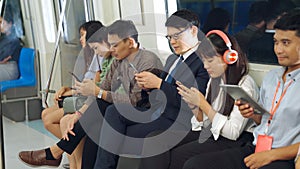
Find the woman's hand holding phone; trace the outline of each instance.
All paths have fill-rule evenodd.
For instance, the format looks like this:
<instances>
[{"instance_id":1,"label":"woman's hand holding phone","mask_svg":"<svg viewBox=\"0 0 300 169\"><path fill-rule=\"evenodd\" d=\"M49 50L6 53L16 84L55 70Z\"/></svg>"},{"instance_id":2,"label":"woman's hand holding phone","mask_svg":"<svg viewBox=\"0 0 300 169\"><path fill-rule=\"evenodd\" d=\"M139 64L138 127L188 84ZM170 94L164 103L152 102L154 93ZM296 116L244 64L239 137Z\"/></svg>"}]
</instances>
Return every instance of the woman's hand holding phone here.
<instances>
[{"instance_id":1,"label":"woman's hand holding phone","mask_svg":"<svg viewBox=\"0 0 300 169\"><path fill-rule=\"evenodd\" d=\"M81 80L72 72L68 72L77 80L75 81L81 82Z\"/></svg>"}]
</instances>

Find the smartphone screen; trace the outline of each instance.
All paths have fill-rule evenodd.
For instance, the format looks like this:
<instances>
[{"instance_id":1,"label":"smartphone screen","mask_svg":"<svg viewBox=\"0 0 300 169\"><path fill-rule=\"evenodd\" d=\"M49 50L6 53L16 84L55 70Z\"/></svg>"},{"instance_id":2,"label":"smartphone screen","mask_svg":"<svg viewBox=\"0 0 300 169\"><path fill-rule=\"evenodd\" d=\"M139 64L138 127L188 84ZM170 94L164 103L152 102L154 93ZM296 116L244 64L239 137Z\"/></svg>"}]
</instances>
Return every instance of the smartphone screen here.
<instances>
[{"instance_id":1,"label":"smartphone screen","mask_svg":"<svg viewBox=\"0 0 300 169\"><path fill-rule=\"evenodd\" d=\"M81 82L81 80L72 72L68 72L79 82Z\"/></svg>"}]
</instances>

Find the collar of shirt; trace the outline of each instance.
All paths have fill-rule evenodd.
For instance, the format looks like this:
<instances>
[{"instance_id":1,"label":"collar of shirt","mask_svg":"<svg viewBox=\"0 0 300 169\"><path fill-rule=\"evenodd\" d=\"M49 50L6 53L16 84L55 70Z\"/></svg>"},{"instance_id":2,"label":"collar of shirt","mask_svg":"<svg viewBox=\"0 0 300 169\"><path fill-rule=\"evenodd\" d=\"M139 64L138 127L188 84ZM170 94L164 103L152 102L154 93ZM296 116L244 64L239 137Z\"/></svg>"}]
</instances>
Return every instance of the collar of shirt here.
<instances>
[{"instance_id":1,"label":"collar of shirt","mask_svg":"<svg viewBox=\"0 0 300 169\"><path fill-rule=\"evenodd\" d=\"M182 61L184 61L194 52L195 52L199 45L194 46L192 49L191 49L182 55L184 60ZM179 58L178 57L178 59L179 59Z\"/></svg>"},{"instance_id":2,"label":"collar of shirt","mask_svg":"<svg viewBox=\"0 0 300 169\"><path fill-rule=\"evenodd\" d=\"M297 69L287 74L286 75L286 81L290 81L288 80L292 79L295 81L296 81L300 79L300 68L298 69ZM282 79L282 76L286 70L286 67L281 67L283 68L277 69L277 71L278 79Z\"/></svg>"},{"instance_id":3,"label":"collar of shirt","mask_svg":"<svg viewBox=\"0 0 300 169\"><path fill-rule=\"evenodd\" d=\"M195 46L182 55L183 59L182 62L184 62L194 51L195 53L195 51L198 47L198 45ZM178 56L178 57L174 62L172 66L170 68L168 72L171 73L177 64L180 60L180 56ZM167 75L165 79L168 79L169 75Z\"/></svg>"}]
</instances>

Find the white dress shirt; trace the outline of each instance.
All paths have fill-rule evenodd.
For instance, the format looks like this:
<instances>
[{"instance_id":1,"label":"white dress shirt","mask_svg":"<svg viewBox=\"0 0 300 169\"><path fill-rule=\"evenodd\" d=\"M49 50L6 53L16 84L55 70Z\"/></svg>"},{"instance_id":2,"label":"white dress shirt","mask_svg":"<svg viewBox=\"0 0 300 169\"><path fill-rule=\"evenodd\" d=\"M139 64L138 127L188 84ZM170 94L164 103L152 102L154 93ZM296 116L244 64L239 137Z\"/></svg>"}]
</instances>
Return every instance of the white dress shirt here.
<instances>
[{"instance_id":1,"label":"white dress shirt","mask_svg":"<svg viewBox=\"0 0 300 169\"><path fill-rule=\"evenodd\" d=\"M240 134L244 131L253 132L254 126L255 128L255 123L252 119L244 118L239 111L237 106L234 105L232 112L229 116L222 115L222 113L218 113L224 102L223 95L226 93L221 88L218 95L216 99L212 104L212 108L217 112L213 118L211 131L216 141L220 135L231 140L235 140L239 138ZM245 75L239 83L239 84L246 92L256 100L258 100L259 94L258 88L256 84L250 75ZM211 122L204 113L203 119L203 123L198 121L194 115L191 120L192 126L192 130L197 131L201 130L202 126L207 127ZM207 85L210 86L211 78ZM221 84L224 84L223 80L221 80Z\"/></svg>"},{"instance_id":2,"label":"white dress shirt","mask_svg":"<svg viewBox=\"0 0 300 169\"><path fill-rule=\"evenodd\" d=\"M198 47L198 45L195 46L182 55L183 57L182 63L183 62L194 52L195 52ZM180 57L179 56L177 60L176 58L176 60L170 68L168 72L169 73L166 77L165 79L168 79L168 77L172 71L176 66L179 61L180 61Z\"/></svg>"}]
</instances>

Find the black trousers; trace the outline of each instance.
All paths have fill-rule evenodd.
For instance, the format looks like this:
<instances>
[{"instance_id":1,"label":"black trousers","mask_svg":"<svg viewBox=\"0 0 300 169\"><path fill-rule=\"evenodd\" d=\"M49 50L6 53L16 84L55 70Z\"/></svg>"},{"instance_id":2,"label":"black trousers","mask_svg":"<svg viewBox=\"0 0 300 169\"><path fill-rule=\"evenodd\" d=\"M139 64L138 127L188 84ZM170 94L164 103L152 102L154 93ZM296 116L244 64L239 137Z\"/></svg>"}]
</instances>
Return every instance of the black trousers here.
<instances>
[{"instance_id":1,"label":"black trousers","mask_svg":"<svg viewBox=\"0 0 300 169\"><path fill-rule=\"evenodd\" d=\"M174 123L172 120L162 117L148 123L143 123L135 121L130 120L126 117L131 117L133 113L131 107L125 104L120 106L119 104L117 108L116 105L112 105L107 108L105 115L105 121L101 129L100 143L99 144L103 147L99 147L98 150L97 158L94 169L114 169L117 167L118 159L118 154L129 154L138 155L156 148L150 142L149 146L144 142L144 138L154 131L164 131L168 128ZM137 116L145 117L144 116L151 118L147 116L153 112L147 112L147 108L136 107L139 112L134 114ZM142 138L134 140L130 141L132 137L135 138ZM120 113L128 113L125 116ZM142 119L136 118L140 120Z\"/></svg>"},{"instance_id":2,"label":"black trousers","mask_svg":"<svg viewBox=\"0 0 300 169\"><path fill-rule=\"evenodd\" d=\"M244 132L243 132L238 140L234 141L228 139L221 136L217 139L219 140L214 140L213 136L211 136L208 140L203 143L199 143L198 140L193 142L188 143L171 150L171 157L169 169L181 169L185 166L186 167L185 163L192 163L188 160L190 160L202 155L205 156L209 153L216 152L218 153L225 150L244 146L248 144L252 145L253 137L252 133ZM197 169L202 168L203 164L198 162L197 160L196 160L192 162L193 165L195 161L195 165ZM225 156L221 158L213 158L215 163L226 156ZM222 167L215 169L225 169L223 165ZM207 161L203 161L204 165ZM241 167L236 168L241 169ZM235 168L231 168L229 169L233 169Z\"/></svg>"},{"instance_id":3,"label":"black trousers","mask_svg":"<svg viewBox=\"0 0 300 169\"><path fill-rule=\"evenodd\" d=\"M247 169L249 168L245 166L243 159L244 161L244 158L254 153L255 148L252 144L248 144L244 146L231 149L227 149L222 151L216 152L206 153L195 156L186 161L183 167L183 169ZM275 161L268 165L262 167L259 169L294 169L294 164L293 160L290 160L286 161Z\"/></svg>"},{"instance_id":4,"label":"black trousers","mask_svg":"<svg viewBox=\"0 0 300 169\"><path fill-rule=\"evenodd\" d=\"M74 126L73 130L76 135L75 136L68 134L69 138L69 141L68 141L61 139L57 144L57 146L67 153L71 154L80 142L83 137L87 136L86 141L84 146L83 155L82 168L86 167L83 166L88 166L86 168L90 168L89 166L92 166L94 165L95 160L97 152L97 144L94 144L99 142L99 134L106 108L112 104L100 99L96 99L88 108L85 112L83 116L81 118Z\"/></svg>"},{"instance_id":5,"label":"black trousers","mask_svg":"<svg viewBox=\"0 0 300 169\"><path fill-rule=\"evenodd\" d=\"M92 169L94 166L95 161L96 161L98 146L90 137L86 137L86 138L83 151L82 160L82 165L81 169Z\"/></svg>"},{"instance_id":6,"label":"black trousers","mask_svg":"<svg viewBox=\"0 0 300 169\"><path fill-rule=\"evenodd\" d=\"M139 169L167 169L169 165L170 161L170 154L171 150L170 150L166 152L158 155L146 158L142 158L139 167ZM183 140L178 143L173 149L182 145L198 140L200 133L200 131L190 131L183 139ZM158 133L153 133L151 134L155 135ZM176 132L173 133L176 134Z\"/></svg>"}]
</instances>

